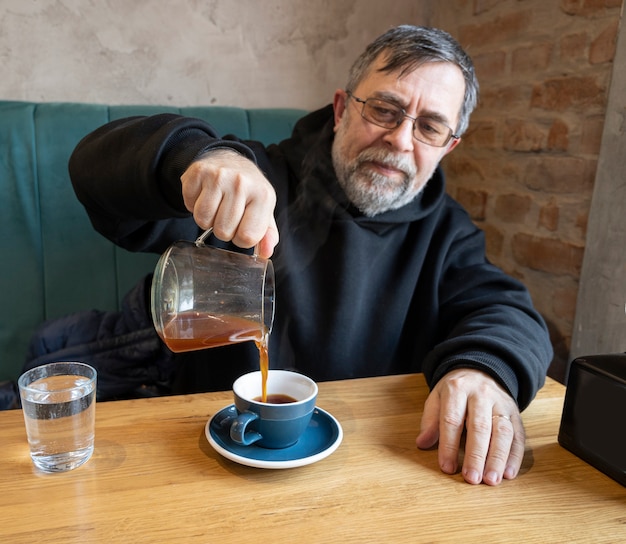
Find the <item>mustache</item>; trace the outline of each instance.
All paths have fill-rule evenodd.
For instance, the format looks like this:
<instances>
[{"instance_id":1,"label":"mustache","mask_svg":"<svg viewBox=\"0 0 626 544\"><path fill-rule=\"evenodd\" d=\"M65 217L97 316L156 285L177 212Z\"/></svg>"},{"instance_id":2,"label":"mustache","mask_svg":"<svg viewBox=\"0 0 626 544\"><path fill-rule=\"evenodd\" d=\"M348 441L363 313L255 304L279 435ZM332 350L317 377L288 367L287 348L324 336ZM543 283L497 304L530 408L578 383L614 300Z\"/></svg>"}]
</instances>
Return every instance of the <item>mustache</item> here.
<instances>
[{"instance_id":1,"label":"mustache","mask_svg":"<svg viewBox=\"0 0 626 544\"><path fill-rule=\"evenodd\" d=\"M399 170L405 175L407 179L413 179L417 174L415 165L406 157L392 154L386 150L378 148L370 148L364 150L357 156L356 161L357 165L360 165L366 162L374 162Z\"/></svg>"}]
</instances>

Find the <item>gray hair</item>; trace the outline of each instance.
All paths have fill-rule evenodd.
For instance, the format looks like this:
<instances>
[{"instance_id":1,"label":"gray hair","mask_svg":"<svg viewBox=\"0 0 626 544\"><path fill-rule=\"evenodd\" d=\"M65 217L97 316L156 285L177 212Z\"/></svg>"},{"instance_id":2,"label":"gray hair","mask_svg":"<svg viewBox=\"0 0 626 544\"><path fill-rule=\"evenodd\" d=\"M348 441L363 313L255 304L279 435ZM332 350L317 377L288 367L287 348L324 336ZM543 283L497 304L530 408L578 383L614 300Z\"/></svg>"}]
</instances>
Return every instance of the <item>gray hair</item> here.
<instances>
[{"instance_id":1,"label":"gray hair","mask_svg":"<svg viewBox=\"0 0 626 544\"><path fill-rule=\"evenodd\" d=\"M408 25L402 25L391 29L372 42L350 68L347 90L353 91L366 76L371 66L383 52L386 57L386 63L380 70L389 73L400 70L401 75L412 71L422 64L428 62L449 62L457 66L462 72L465 82L465 89L464 98L459 117L459 121L455 134L461 136L469 126L469 118L477 103L479 87L472 60L453 37L443 30L432 28Z\"/></svg>"}]
</instances>

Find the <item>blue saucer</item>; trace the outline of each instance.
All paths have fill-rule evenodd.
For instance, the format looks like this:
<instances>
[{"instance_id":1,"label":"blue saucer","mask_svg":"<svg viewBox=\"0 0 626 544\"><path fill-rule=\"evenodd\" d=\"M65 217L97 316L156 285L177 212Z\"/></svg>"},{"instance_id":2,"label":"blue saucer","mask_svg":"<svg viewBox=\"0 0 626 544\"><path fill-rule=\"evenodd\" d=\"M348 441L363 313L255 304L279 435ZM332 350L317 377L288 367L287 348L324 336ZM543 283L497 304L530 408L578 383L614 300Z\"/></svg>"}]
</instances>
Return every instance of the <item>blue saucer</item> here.
<instances>
[{"instance_id":1,"label":"blue saucer","mask_svg":"<svg viewBox=\"0 0 626 544\"><path fill-rule=\"evenodd\" d=\"M234 405L230 405L216 414L207 422L205 430L206 437L213 448L224 457L240 464L258 468L281 469L298 467L314 463L332 454L339 446L343 437L343 432L340 424L334 417L327 412L319 408L315 408L309 425L296 444L287 448L277 449L269 449L254 445L242 446L231 440L228 426L223 427L215 422L221 420L224 416L237 413Z\"/></svg>"}]
</instances>

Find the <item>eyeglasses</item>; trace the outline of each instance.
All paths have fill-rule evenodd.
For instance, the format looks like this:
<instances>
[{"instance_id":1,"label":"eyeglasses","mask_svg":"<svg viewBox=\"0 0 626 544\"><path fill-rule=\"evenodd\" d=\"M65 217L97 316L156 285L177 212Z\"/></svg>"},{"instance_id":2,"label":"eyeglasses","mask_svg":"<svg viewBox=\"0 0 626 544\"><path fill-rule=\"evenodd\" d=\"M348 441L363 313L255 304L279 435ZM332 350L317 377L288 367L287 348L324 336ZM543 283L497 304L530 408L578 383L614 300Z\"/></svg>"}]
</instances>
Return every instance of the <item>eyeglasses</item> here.
<instances>
[{"instance_id":1,"label":"eyeglasses","mask_svg":"<svg viewBox=\"0 0 626 544\"><path fill-rule=\"evenodd\" d=\"M362 105L361 114L362 118L375 125L387 129L395 129L407 118L413 122L413 137L417 140L428 145L436 147L444 147L453 138L459 140L460 136L454 134L451 128L442 122L428 117L412 117L407 114L405 109L393 103L380 99L375 98L361 99L353 95L351 91L346 91L349 96Z\"/></svg>"}]
</instances>

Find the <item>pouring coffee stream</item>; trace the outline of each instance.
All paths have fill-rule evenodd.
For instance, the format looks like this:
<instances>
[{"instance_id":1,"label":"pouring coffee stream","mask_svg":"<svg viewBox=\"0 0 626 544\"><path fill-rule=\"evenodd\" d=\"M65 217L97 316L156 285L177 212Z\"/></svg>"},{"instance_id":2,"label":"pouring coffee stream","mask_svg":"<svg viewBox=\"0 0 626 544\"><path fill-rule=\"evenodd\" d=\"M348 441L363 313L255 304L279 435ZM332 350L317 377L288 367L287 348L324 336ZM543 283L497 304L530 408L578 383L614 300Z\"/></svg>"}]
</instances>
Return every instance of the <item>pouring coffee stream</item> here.
<instances>
[{"instance_id":1,"label":"pouring coffee stream","mask_svg":"<svg viewBox=\"0 0 626 544\"><path fill-rule=\"evenodd\" d=\"M264 400L267 394L268 346L274 315L274 272L271 260L258 257L258 246L251 255L217 248L204 244L213 229L207 229L194 242L178 241L171 245L162 255L156 265L151 288L151 309L155 329L166 345L174 352L192 351L253 340L259 349L261 370L263 378L262 391Z\"/></svg>"}]
</instances>

